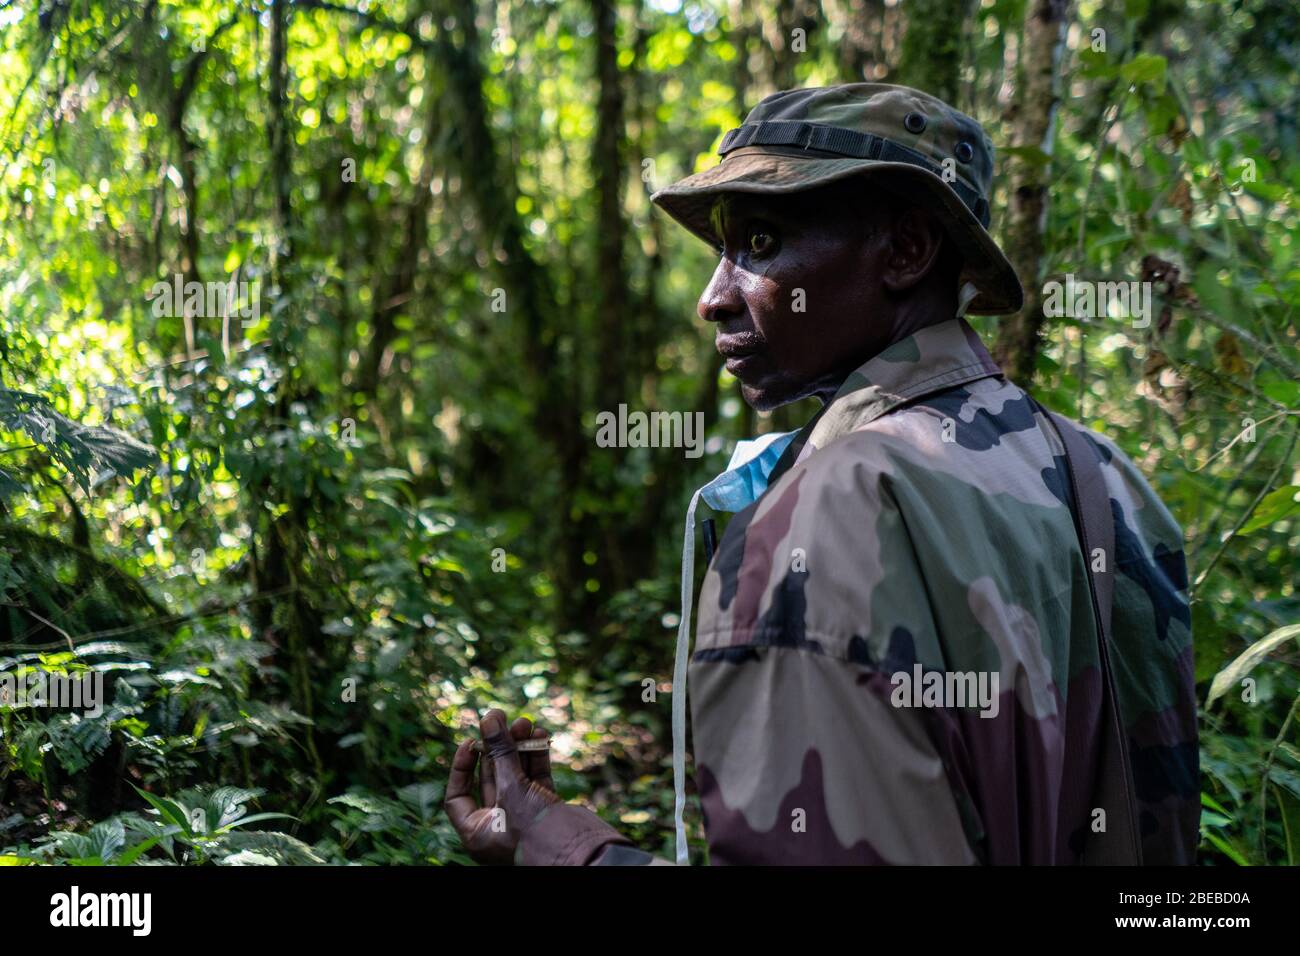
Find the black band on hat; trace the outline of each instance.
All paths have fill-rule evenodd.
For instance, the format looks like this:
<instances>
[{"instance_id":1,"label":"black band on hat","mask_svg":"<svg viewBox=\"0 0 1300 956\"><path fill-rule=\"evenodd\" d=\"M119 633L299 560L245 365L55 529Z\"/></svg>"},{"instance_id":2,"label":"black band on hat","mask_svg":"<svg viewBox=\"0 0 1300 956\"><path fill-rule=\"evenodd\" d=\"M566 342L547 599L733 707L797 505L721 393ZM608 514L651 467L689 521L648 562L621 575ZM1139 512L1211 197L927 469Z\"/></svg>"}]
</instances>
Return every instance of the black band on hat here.
<instances>
[{"instance_id":1,"label":"black band on hat","mask_svg":"<svg viewBox=\"0 0 1300 956\"><path fill-rule=\"evenodd\" d=\"M925 169L943 178L942 168L919 152L883 137L846 128L796 121L762 121L743 125L725 134L718 152L724 157L729 151L751 145L793 146L855 158L908 164ZM964 183L956 179L946 182L987 230L990 220L989 202Z\"/></svg>"}]
</instances>

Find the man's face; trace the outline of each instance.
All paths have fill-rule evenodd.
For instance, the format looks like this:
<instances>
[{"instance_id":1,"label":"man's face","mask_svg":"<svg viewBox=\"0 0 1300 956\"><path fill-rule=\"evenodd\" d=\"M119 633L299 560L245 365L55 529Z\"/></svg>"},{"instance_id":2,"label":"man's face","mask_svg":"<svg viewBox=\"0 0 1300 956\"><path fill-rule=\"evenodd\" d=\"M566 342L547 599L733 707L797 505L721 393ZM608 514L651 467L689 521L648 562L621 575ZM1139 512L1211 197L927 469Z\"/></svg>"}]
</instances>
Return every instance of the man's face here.
<instances>
[{"instance_id":1,"label":"man's face","mask_svg":"<svg viewBox=\"0 0 1300 956\"><path fill-rule=\"evenodd\" d=\"M744 400L761 411L817 393L828 399L851 370L884 349L892 339L892 324L884 305L880 271L889 230L880 228L885 213L870 209L869 194L854 183L784 195L731 194L721 197L714 209L715 230L720 239L720 261L698 304L698 314L716 325L716 348L726 359L726 368L740 381Z\"/></svg>"}]
</instances>

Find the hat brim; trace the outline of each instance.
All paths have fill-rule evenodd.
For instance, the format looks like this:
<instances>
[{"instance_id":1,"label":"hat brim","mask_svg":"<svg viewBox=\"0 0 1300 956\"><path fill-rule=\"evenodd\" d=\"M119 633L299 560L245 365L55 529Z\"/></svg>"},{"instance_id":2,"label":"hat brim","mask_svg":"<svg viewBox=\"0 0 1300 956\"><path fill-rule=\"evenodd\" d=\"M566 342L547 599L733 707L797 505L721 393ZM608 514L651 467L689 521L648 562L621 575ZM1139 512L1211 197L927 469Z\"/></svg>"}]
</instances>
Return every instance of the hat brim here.
<instances>
[{"instance_id":1,"label":"hat brim","mask_svg":"<svg viewBox=\"0 0 1300 956\"><path fill-rule=\"evenodd\" d=\"M977 314L1006 314L1020 311L1024 300L1023 289L1014 269L995 241L956 194L936 173L907 163L843 157L811 156L798 151L786 152L767 147L747 147L733 151L718 165L683 179L655 192L650 199L681 224L704 241L717 244L710 216L717 196L724 193L783 194L807 190L857 175L868 175L888 169L914 178L924 189L917 194L917 201L940 216L964 259L962 279L973 283L979 291L966 310Z\"/></svg>"}]
</instances>

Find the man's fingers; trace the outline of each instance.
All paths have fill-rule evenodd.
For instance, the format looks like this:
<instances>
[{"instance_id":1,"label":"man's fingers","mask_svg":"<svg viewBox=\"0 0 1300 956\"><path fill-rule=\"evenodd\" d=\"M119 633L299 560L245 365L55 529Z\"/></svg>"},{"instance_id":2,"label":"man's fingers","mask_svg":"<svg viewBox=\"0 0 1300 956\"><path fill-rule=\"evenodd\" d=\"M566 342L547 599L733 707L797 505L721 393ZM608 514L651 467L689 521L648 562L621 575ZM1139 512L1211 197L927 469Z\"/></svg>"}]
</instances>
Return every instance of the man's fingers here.
<instances>
[{"instance_id":1,"label":"man's fingers","mask_svg":"<svg viewBox=\"0 0 1300 956\"><path fill-rule=\"evenodd\" d=\"M497 772L510 770L508 759L512 757L518 766L518 756L514 748L514 740L507 729L505 712L494 707L486 713L480 722L480 732L484 757L480 770L482 785L482 798L484 807L496 805L498 788L502 775Z\"/></svg>"},{"instance_id":2,"label":"man's fingers","mask_svg":"<svg viewBox=\"0 0 1300 956\"><path fill-rule=\"evenodd\" d=\"M518 717L511 725L511 736L516 741L526 740L530 738L532 731L532 723L527 717Z\"/></svg>"},{"instance_id":3,"label":"man's fingers","mask_svg":"<svg viewBox=\"0 0 1300 956\"><path fill-rule=\"evenodd\" d=\"M488 756L494 759L504 754L514 750L514 738L507 730L505 713L499 709L493 708L486 713L480 722L480 731L484 752Z\"/></svg>"},{"instance_id":4,"label":"man's fingers","mask_svg":"<svg viewBox=\"0 0 1300 956\"><path fill-rule=\"evenodd\" d=\"M529 779L539 783L554 792L555 788L551 773L550 754L549 749L522 754L524 761L524 769ZM537 739L547 738L548 733L544 727L537 725L532 732L532 738Z\"/></svg>"},{"instance_id":5,"label":"man's fingers","mask_svg":"<svg viewBox=\"0 0 1300 956\"><path fill-rule=\"evenodd\" d=\"M516 786L525 780L516 745L516 733L531 733L531 723L523 718L515 722L515 726L507 730L504 713L498 709L492 709L481 724L484 752L488 759L484 761L484 767L491 765L494 788L494 802L500 803L502 791Z\"/></svg>"},{"instance_id":6,"label":"man's fingers","mask_svg":"<svg viewBox=\"0 0 1300 956\"><path fill-rule=\"evenodd\" d=\"M483 757L479 769L481 801L483 807L491 807L496 805L496 778L494 761L487 759L489 750L487 742L489 735L500 734L499 728L504 722L504 713L498 709L492 709L482 716L479 725Z\"/></svg>"},{"instance_id":7,"label":"man's fingers","mask_svg":"<svg viewBox=\"0 0 1300 956\"><path fill-rule=\"evenodd\" d=\"M451 770L445 794L444 806L450 820L458 832L462 832L469 817L479 807L472 793L474 767L478 762L478 755L472 746L472 740L466 740L459 745L453 757Z\"/></svg>"},{"instance_id":8,"label":"man's fingers","mask_svg":"<svg viewBox=\"0 0 1300 956\"><path fill-rule=\"evenodd\" d=\"M520 717L515 720L511 726L511 735L516 742L521 742L530 739L534 734L533 724L528 718ZM533 765L531 752L519 751L521 768L525 777L531 779L532 775L531 769Z\"/></svg>"},{"instance_id":9,"label":"man's fingers","mask_svg":"<svg viewBox=\"0 0 1300 956\"><path fill-rule=\"evenodd\" d=\"M493 807L496 803L496 778L494 762L488 759L482 759L479 766L480 798L482 807Z\"/></svg>"}]
</instances>

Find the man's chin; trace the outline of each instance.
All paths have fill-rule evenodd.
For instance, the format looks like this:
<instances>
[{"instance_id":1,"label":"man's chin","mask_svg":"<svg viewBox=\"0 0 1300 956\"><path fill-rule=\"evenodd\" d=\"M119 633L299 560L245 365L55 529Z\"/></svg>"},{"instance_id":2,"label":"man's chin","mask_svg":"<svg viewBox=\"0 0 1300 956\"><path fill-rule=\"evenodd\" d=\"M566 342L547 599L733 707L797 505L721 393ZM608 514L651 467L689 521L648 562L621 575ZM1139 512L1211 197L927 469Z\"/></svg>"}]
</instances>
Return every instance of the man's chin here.
<instances>
[{"instance_id":1,"label":"man's chin","mask_svg":"<svg viewBox=\"0 0 1300 956\"><path fill-rule=\"evenodd\" d=\"M750 386L741 382L741 394L744 401L753 409L760 412L767 412L786 404L798 400L797 390L789 388L782 383L764 383Z\"/></svg>"},{"instance_id":2,"label":"man's chin","mask_svg":"<svg viewBox=\"0 0 1300 956\"><path fill-rule=\"evenodd\" d=\"M843 383L845 375L830 373L812 379L796 378L786 375L769 375L750 383L739 381L743 401L758 412L769 412L781 406L791 404L813 396L818 396L823 403L829 401Z\"/></svg>"}]
</instances>

